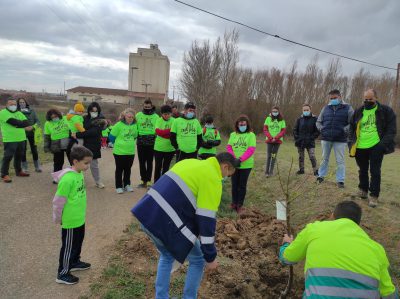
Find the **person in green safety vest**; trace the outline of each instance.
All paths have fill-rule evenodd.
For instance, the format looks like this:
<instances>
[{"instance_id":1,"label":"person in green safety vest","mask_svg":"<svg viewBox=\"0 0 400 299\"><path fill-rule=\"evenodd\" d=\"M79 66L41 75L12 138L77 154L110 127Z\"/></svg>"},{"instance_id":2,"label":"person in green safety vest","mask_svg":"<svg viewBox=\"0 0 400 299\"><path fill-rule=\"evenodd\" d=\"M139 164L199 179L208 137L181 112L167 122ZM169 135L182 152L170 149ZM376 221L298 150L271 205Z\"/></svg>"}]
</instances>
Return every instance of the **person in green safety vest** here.
<instances>
[{"instance_id":1,"label":"person in green safety vest","mask_svg":"<svg viewBox=\"0 0 400 299\"><path fill-rule=\"evenodd\" d=\"M210 157L214 157L215 156L217 152L216 147L220 145L221 143L221 139L219 131L216 129L213 123L214 121L213 116L209 115L205 117L205 126L203 127L202 136L202 144L199 150L198 155L199 153L199 158L204 160Z\"/></svg>"},{"instance_id":2,"label":"person in green safety vest","mask_svg":"<svg viewBox=\"0 0 400 299\"><path fill-rule=\"evenodd\" d=\"M21 164L22 156L24 152L26 137L26 131L30 131L33 129L29 122L24 114L17 110L17 104L16 100L11 98L7 101L6 108L0 111L0 125L4 150L1 171L1 177L4 183L11 183L12 181L9 175L9 166L12 159L14 158L14 167L17 176L24 177L29 176L29 174L22 171Z\"/></svg>"},{"instance_id":3,"label":"person in green safety vest","mask_svg":"<svg viewBox=\"0 0 400 299\"><path fill-rule=\"evenodd\" d=\"M278 106L272 108L271 112L265 120L263 130L266 137L267 149L267 156L266 169L265 173L266 177L272 176L274 172L274 168L276 161L279 148L283 141L283 137L286 132L286 124L280 111Z\"/></svg>"},{"instance_id":4,"label":"person in green safety vest","mask_svg":"<svg viewBox=\"0 0 400 299\"><path fill-rule=\"evenodd\" d=\"M331 221L318 221L307 225L297 236L294 240L291 236L285 235L279 253L279 260L287 266L305 260L304 270L305 274L305 290L303 298L308 299L342 298L347 299L355 298L398 299L398 293L392 282L388 269L390 265L384 249L380 244L370 238L360 226L362 211L359 205L353 201L344 201L337 204Z\"/></svg>"}]
</instances>

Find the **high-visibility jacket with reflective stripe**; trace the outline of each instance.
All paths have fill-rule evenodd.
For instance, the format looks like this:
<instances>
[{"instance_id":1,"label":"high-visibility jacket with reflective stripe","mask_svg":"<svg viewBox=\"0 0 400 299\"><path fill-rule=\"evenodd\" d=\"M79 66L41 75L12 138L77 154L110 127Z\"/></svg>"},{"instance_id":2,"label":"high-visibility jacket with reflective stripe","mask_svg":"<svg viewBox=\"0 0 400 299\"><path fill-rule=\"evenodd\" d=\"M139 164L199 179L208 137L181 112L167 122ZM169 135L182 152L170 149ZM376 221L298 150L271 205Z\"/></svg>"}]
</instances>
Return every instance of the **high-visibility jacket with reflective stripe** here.
<instances>
[{"instance_id":1,"label":"high-visibility jacket with reflective stripe","mask_svg":"<svg viewBox=\"0 0 400 299\"><path fill-rule=\"evenodd\" d=\"M199 239L204 257L207 262L213 261L217 254L215 246L216 214L220 203L222 192L222 176L220 166L216 158L210 158L206 160L187 159L179 162L168 172L159 179L139 202L133 207L132 212L148 231L162 241L164 245L177 261L183 263L197 239Z\"/></svg>"},{"instance_id":2,"label":"high-visibility jacket with reflective stripe","mask_svg":"<svg viewBox=\"0 0 400 299\"><path fill-rule=\"evenodd\" d=\"M359 225L349 219L344 218L332 221L316 222L307 225L290 245L286 243L280 248L280 260L286 264L292 264L305 259L305 289L304 298L382 298L399 299L398 294L392 282L388 271L389 263L384 249L381 245L370 238Z\"/></svg>"}]
</instances>

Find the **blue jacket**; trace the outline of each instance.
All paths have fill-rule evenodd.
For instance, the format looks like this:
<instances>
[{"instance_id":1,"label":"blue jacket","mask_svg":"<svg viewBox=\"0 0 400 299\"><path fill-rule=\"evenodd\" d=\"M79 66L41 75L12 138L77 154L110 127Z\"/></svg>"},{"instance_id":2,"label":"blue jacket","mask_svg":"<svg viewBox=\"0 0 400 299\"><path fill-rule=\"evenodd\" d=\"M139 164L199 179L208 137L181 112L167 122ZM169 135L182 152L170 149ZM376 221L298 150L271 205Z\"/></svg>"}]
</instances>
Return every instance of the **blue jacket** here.
<instances>
[{"instance_id":1,"label":"blue jacket","mask_svg":"<svg viewBox=\"0 0 400 299\"><path fill-rule=\"evenodd\" d=\"M205 261L212 262L215 258L217 254L215 244L216 212L197 207L197 201L190 189L178 175L171 171L169 171L158 180L139 202L135 205L131 211L146 229L162 242L167 249L178 262L183 263L199 237Z\"/></svg>"},{"instance_id":2,"label":"blue jacket","mask_svg":"<svg viewBox=\"0 0 400 299\"><path fill-rule=\"evenodd\" d=\"M347 142L349 131L350 126L350 122L354 112L353 108L348 104L342 102L342 103L336 106L330 105L325 106L321 111L316 124L318 129L321 134L321 140L335 142Z\"/></svg>"}]
</instances>

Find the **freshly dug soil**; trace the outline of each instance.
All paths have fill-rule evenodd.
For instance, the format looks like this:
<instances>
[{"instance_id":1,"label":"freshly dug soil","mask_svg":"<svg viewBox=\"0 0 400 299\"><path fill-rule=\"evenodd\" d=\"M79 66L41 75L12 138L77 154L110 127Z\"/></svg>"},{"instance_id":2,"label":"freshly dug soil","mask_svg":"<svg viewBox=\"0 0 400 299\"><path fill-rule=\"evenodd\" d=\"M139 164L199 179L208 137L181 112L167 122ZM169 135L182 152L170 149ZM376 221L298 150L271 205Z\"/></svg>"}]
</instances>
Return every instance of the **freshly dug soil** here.
<instances>
[{"instance_id":1,"label":"freshly dug soil","mask_svg":"<svg viewBox=\"0 0 400 299\"><path fill-rule=\"evenodd\" d=\"M199 298L210 299L225 299L229 298L250 299L279 298L280 293L285 288L288 275L288 267L283 267L278 259L277 254L285 229L284 223L254 210L248 210L238 219L218 219L216 241L219 266L215 272L206 272L199 293ZM130 271L137 277L147 278L147 286L146 298L151 298L154 293L153 288L156 271L157 257L157 251L152 243L145 234L140 232L132 235L123 243L122 254ZM293 299L302 297L304 281L295 277L293 290L287 298ZM185 275L187 264L173 274L171 281L177 276Z\"/></svg>"},{"instance_id":2,"label":"freshly dug soil","mask_svg":"<svg viewBox=\"0 0 400 299\"><path fill-rule=\"evenodd\" d=\"M200 291L200 298L241 298L245 299L252 298L256 299L260 298L279 298L280 292L284 290L286 285L288 273L288 267L283 267L279 261L277 255L282 238L285 232L285 225L274 218L253 210L248 210L236 220L226 219L218 219L217 238L218 259L220 266L216 272L207 274ZM301 298L303 290L303 282L295 280L293 288L295 291L290 294L287 298Z\"/></svg>"}]
</instances>

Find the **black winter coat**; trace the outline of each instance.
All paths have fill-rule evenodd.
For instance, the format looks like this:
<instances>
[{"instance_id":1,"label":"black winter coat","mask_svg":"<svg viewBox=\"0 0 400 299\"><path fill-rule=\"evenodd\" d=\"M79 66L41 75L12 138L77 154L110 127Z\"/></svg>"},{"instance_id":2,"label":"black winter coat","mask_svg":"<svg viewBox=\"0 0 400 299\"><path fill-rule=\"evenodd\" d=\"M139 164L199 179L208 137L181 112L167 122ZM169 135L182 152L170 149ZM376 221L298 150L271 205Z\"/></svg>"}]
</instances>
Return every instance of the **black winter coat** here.
<instances>
[{"instance_id":1,"label":"black winter coat","mask_svg":"<svg viewBox=\"0 0 400 299\"><path fill-rule=\"evenodd\" d=\"M83 138L84 143L83 144L85 147L92 151L93 155L93 159L97 159L101 158L101 143L102 131L106 124L105 118L101 114L95 119L90 118L90 115L85 116L83 125L85 129L85 132L77 132L76 134L77 138Z\"/></svg>"},{"instance_id":2,"label":"black winter coat","mask_svg":"<svg viewBox=\"0 0 400 299\"><path fill-rule=\"evenodd\" d=\"M378 133L380 140L380 144L384 149L384 153L387 154L393 153L395 149L395 142L394 140L397 132L396 119L396 115L393 110L393 109L386 105L381 104L377 102L378 107L375 113L376 117L376 124ZM361 106L355 111L350 124L350 143L355 144L357 139L356 134L357 127L357 123L362 120L363 114L364 106Z\"/></svg>"},{"instance_id":3,"label":"black winter coat","mask_svg":"<svg viewBox=\"0 0 400 299\"><path fill-rule=\"evenodd\" d=\"M317 139L319 135L319 132L316 126L317 117L313 115L306 117L302 115L302 116L297 119L293 132L293 134L295 141L295 146L302 148L315 148L315 139Z\"/></svg>"}]
</instances>

